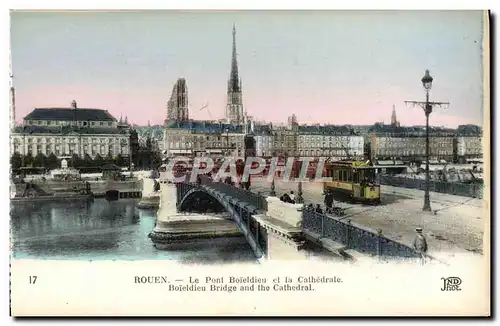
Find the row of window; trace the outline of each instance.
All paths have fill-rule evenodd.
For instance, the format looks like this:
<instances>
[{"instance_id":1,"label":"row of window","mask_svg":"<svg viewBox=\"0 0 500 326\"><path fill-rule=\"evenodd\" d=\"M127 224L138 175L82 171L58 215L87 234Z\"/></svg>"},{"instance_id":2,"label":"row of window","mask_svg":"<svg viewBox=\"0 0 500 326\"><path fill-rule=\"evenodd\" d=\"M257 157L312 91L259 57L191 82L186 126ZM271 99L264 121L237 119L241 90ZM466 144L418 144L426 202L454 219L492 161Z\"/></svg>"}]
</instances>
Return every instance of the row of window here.
<instances>
[{"instance_id":1,"label":"row of window","mask_svg":"<svg viewBox=\"0 0 500 326\"><path fill-rule=\"evenodd\" d=\"M420 143L424 142L425 144L425 137L413 138L407 138L387 137L382 137L384 138L379 138L375 141L378 143L405 143L403 144L412 143ZM430 140L431 142L435 142L453 144L453 138L449 137L431 137Z\"/></svg>"},{"instance_id":2,"label":"row of window","mask_svg":"<svg viewBox=\"0 0 500 326\"><path fill-rule=\"evenodd\" d=\"M209 142L201 144L199 143L194 143L188 142L184 143L180 142L170 142L169 144L169 148L172 149L189 148L193 147L194 148L198 148L198 149L207 147L218 148L224 148L228 147L228 146L232 148L235 147L243 147L241 146L243 145L232 142L228 143L224 142Z\"/></svg>"},{"instance_id":3,"label":"row of window","mask_svg":"<svg viewBox=\"0 0 500 326\"><path fill-rule=\"evenodd\" d=\"M299 143L299 147L320 147L339 148L343 148L341 147L350 148L363 148L364 145L361 143L354 144L330 143L308 143L302 144L304 143Z\"/></svg>"},{"instance_id":4,"label":"row of window","mask_svg":"<svg viewBox=\"0 0 500 326\"><path fill-rule=\"evenodd\" d=\"M298 137L300 141L327 141L342 141L346 142L356 138L359 139L363 137L359 136L317 136L299 135Z\"/></svg>"},{"instance_id":5,"label":"row of window","mask_svg":"<svg viewBox=\"0 0 500 326\"><path fill-rule=\"evenodd\" d=\"M408 150L396 151L381 149L377 149L376 154L379 155L394 155L399 156L401 155L406 156L421 155L425 155L425 149L417 149L419 150L412 149ZM451 150L435 150L431 149L430 152L431 154L446 155L453 155L453 151Z\"/></svg>"},{"instance_id":6,"label":"row of window","mask_svg":"<svg viewBox=\"0 0 500 326\"><path fill-rule=\"evenodd\" d=\"M415 148L420 148L424 147L425 149L425 142L420 142L418 143L405 143L407 144L401 143L393 143L377 144L377 147L388 148L406 148L410 147ZM433 148L452 148L453 146L454 145L446 143L438 142L430 142L430 147Z\"/></svg>"},{"instance_id":7,"label":"row of window","mask_svg":"<svg viewBox=\"0 0 500 326\"><path fill-rule=\"evenodd\" d=\"M50 126L59 126L70 125L91 126L113 127L113 122L93 121L88 122L86 121L65 121L37 120L26 120L26 124L29 125Z\"/></svg>"},{"instance_id":8,"label":"row of window","mask_svg":"<svg viewBox=\"0 0 500 326\"><path fill-rule=\"evenodd\" d=\"M18 153L22 155L30 155L35 156L38 154L43 154L47 156L53 153L57 156L62 155L69 155L78 154L81 152L76 148L62 148L62 149L58 146L54 148L47 148L35 147L29 148L26 152L22 151L22 148L16 145L13 152ZM115 156L121 154L121 155L128 154L128 148L115 149L111 148L106 150L104 147L98 148L94 146L91 148L85 146L83 150L83 155L88 154L93 156L98 154L102 156L109 155Z\"/></svg>"},{"instance_id":9,"label":"row of window","mask_svg":"<svg viewBox=\"0 0 500 326\"><path fill-rule=\"evenodd\" d=\"M102 138L92 138L82 137L81 139L77 138L64 138L56 137L52 138L36 137L17 137L12 141L16 144L22 143L23 139L29 144L34 143L77 143L81 140L82 143L107 143L112 144L110 143L128 142L127 138L108 138L110 137Z\"/></svg>"},{"instance_id":10,"label":"row of window","mask_svg":"<svg viewBox=\"0 0 500 326\"><path fill-rule=\"evenodd\" d=\"M346 155L346 154L345 150L300 150L298 151L299 155L308 156L329 156L342 157ZM362 152L353 151L348 154L354 156L362 155L364 153Z\"/></svg>"},{"instance_id":11,"label":"row of window","mask_svg":"<svg viewBox=\"0 0 500 326\"><path fill-rule=\"evenodd\" d=\"M244 139L242 137L228 136L222 135L224 136L206 136L196 137L176 136L170 135L165 137L174 142L184 142L188 139L192 141L202 141L200 142L207 141L224 141L227 139L234 142L240 140L238 141L242 141Z\"/></svg>"}]
</instances>

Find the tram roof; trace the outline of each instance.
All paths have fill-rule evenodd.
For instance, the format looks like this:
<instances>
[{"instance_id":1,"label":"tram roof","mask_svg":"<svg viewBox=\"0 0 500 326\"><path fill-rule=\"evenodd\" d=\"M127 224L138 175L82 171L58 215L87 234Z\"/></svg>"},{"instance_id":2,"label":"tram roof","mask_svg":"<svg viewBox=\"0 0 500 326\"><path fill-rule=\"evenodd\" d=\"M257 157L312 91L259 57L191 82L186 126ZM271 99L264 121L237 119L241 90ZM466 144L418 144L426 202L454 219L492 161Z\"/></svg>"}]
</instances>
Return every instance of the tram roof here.
<instances>
[{"instance_id":1,"label":"tram roof","mask_svg":"<svg viewBox=\"0 0 500 326\"><path fill-rule=\"evenodd\" d=\"M373 168L373 167L369 161L360 161L348 160L346 161L331 161L326 163L326 165L337 166L347 167L358 168Z\"/></svg>"}]
</instances>

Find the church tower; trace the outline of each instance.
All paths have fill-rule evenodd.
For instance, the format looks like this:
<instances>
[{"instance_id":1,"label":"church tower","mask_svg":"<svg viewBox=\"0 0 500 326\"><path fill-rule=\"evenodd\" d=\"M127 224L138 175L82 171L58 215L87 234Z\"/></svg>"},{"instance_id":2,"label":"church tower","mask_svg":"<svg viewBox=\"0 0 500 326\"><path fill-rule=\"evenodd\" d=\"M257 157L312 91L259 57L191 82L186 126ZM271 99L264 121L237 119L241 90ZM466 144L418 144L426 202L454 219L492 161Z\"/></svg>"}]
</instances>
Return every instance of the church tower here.
<instances>
[{"instance_id":1,"label":"church tower","mask_svg":"<svg viewBox=\"0 0 500 326\"><path fill-rule=\"evenodd\" d=\"M165 121L166 123L169 121L181 122L189 120L188 99L188 93L186 81L184 78L179 78L174 85L171 96L167 104L167 117Z\"/></svg>"},{"instance_id":2,"label":"church tower","mask_svg":"<svg viewBox=\"0 0 500 326\"><path fill-rule=\"evenodd\" d=\"M230 75L228 82L227 102L226 113L226 118L228 123L235 124L243 124L245 115L242 100L242 89L241 80L239 77L237 60L236 43L236 33L235 26L233 23L233 32L232 57Z\"/></svg>"},{"instance_id":3,"label":"church tower","mask_svg":"<svg viewBox=\"0 0 500 326\"><path fill-rule=\"evenodd\" d=\"M391 126L395 127L399 127L400 125L398 121L397 120L395 105L393 105L393 108L391 118Z\"/></svg>"},{"instance_id":4,"label":"church tower","mask_svg":"<svg viewBox=\"0 0 500 326\"><path fill-rule=\"evenodd\" d=\"M15 107L15 90L13 82L13 77L14 77L11 73L10 78L10 123L10 127L11 131L15 128L16 124L16 119L15 112L16 114Z\"/></svg>"}]
</instances>

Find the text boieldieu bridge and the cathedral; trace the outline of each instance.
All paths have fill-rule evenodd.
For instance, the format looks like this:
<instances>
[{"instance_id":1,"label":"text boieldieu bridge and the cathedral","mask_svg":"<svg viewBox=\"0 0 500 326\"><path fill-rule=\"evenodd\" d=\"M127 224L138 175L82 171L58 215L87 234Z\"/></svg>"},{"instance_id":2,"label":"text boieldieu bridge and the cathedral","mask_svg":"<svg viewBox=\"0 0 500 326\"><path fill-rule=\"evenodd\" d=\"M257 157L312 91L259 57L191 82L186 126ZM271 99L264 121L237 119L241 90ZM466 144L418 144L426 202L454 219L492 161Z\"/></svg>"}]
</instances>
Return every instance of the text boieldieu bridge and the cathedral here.
<instances>
[{"instance_id":1,"label":"text boieldieu bridge and the cathedral","mask_svg":"<svg viewBox=\"0 0 500 326\"><path fill-rule=\"evenodd\" d=\"M409 246L385 237L380 231L375 231L356 225L347 219L342 219L329 214L321 214L307 209L301 204L294 204L282 202L276 197L270 196L266 198L258 194L221 182L214 182L209 178L203 177L197 183L185 182L162 185L159 214L158 218L169 212L177 216L195 211L202 202L208 205L212 212L225 212L227 217L237 226L238 233L244 236L258 259L298 259L307 258L309 245L320 246L336 255L348 259L355 259L360 257L384 259L397 258L422 258L421 254ZM155 231L149 235L153 242L164 242L183 240L178 237L169 237L168 232L161 229L159 219ZM207 236L224 236L224 233L213 231ZM166 205L172 206L169 211ZM168 216L162 218L168 221Z\"/></svg>"}]
</instances>

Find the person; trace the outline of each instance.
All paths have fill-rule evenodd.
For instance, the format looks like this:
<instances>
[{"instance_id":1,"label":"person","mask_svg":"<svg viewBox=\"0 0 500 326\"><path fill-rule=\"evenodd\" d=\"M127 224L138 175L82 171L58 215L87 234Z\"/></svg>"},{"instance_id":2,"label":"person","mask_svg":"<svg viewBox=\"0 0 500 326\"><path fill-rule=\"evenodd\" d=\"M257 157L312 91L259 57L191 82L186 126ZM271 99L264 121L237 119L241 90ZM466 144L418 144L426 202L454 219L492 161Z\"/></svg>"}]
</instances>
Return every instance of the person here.
<instances>
[{"instance_id":1,"label":"person","mask_svg":"<svg viewBox=\"0 0 500 326\"><path fill-rule=\"evenodd\" d=\"M316 209L315 208L316 213L323 214L323 211L320 205L321 204L317 204Z\"/></svg>"},{"instance_id":2,"label":"person","mask_svg":"<svg viewBox=\"0 0 500 326\"><path fill-rule=\"evenodd\" d=\"M310 203L309 205L308 203L307 209L310 211L314 211L314 207L312 203Z\"/></svg>"},{"instance_id":3,"label":"person","mask_svg":"<svg viewBox=\"0 0 500 326\"><path fill-rule=\"evenodd\" d=\"M333 198L333 194L331 192L327 192L325 196L324 202L325 204L327 213L331 212L332 210Z\"/></svg>"},{"instance_id":4,"label":"person","mask_svg":"<svg viewBox=\"0 0 500 326\"><path fill-rule=\"evenodd\" d=\"M282 199L283 197L282 201L288 203L292 202L291 201L290 197L286 192L284 195L283 193Z\"/></svg>"},{"instance_id":5,"label":"person","mask_svg":"<svg viewBox=\"0 0 500 326\"><path fill-rule=\"evenodd\" d=\"M417 253L418 254L419 254L421 258L423 263L424 258L428 248L426 239L422 233L422 228L416 228L417 233L414 239L413 243L413 247Z\"/></svg>"},{"instance_id":6,"label":"person","mask_svg":"<svg viewBox=\"0 0 500 326\"><path fill-rule=\"evenodd\" d=\"M154 180L154 184L153 189L154 192L158 192L160 189L160 185L158 181L156 180Z\"/></svg>"},{"instance_id":7,"label":"person","mask_svg":"<svg viewBox=\"0 0 500 326\"><path fill-rule=\"evenodd\" d=\"M294 203L295 203L295 196L293 191L291 191L289 197L290 197L290 201Z\"/></svg>"}]
</instances>

